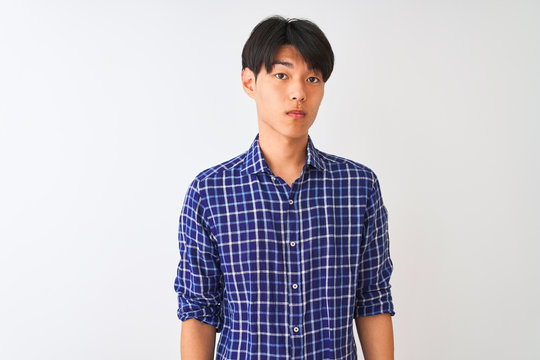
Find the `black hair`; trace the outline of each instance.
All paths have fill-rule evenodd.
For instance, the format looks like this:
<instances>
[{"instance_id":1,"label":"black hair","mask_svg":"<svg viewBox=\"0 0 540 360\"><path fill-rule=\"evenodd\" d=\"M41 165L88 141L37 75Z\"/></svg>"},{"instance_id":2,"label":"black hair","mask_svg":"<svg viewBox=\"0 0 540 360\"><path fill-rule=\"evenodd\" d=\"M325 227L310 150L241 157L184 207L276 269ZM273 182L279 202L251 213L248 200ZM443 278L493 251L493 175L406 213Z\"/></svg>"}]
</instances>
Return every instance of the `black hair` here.
<instances>
[{"instance_id":1,"label":"black hair","mask_svg":"<svg viewBox=\"0 0 540 360\"><path fill-rule=\"evenodd\" d=\"M323 81L326 82L330 76L332 72L334 64L334 55L330 43L320 28L312 22L306 19L291 18L287 19L278 15L274 15L263 20L255 26L244 46L242 53L242 69L247 67L253 71L256 79L264 63L267 72L271 71L275 53L280 46L285 45L291 45L295 47L301 55L309 67L322 73Z\"/></svg>"}]
</instances>

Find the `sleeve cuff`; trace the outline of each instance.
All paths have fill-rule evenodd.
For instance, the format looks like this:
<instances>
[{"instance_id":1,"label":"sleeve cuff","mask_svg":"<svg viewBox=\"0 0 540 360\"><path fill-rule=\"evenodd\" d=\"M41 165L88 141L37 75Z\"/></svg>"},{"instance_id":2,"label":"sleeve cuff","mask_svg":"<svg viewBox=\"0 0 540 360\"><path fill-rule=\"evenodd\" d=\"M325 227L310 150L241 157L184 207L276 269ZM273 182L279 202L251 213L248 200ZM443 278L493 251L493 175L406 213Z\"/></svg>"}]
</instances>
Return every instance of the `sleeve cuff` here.
<instances>
[{"instance_id":1,"label":"sleeve cuff","mask_svg":"<svg viewBox=\"0 0 540 360\"><path fill-rule=\"evenodd\" d=\"M213 326L216 328L216 332L219 333L222 331L224 323L223 318L219 307L214 308L210 307L206 307L202 308L189 310L183 310L179 308L177 312L179 320L184 321L193 318L199 321Z\"/></svg>"},{"instance_id":2,"label":"sleeve cuff","mask_svg":"<svg viewBox=\"0 0 540 360\"><path fill-rule=\"evenodd\" d=\"M177 315L180 320L183 321L193 318L207 324L214 326L219 334L222 330L224 325L224 320L222 308L223 305L219 303L217 304L198 304L192 301L190 301L179 295L179 306L177 311Z\"/></svg>"},{"instance_id":3,"label":"sleeve cuff","mask_svg":"<svg viewBox=\"0 0 540 360\"><path fill-rule=\"evenodd\" d=\"M396 315L395 314L394 307L390 289L388 289L381 291L375 291L364 296L364 299L357 300L355 304L353 317L377 315L383 313L388 313L392 316Z\"/></svg>"}]
</instances>

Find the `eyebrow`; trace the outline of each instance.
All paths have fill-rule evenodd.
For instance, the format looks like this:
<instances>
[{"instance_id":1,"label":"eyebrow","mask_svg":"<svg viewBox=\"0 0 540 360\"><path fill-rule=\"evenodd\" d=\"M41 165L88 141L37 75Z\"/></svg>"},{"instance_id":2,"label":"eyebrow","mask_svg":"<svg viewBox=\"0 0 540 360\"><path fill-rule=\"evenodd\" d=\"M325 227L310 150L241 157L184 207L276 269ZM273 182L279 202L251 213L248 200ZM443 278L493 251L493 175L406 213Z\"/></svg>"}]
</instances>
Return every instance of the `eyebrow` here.
<instances>
[{"instance_id":1,"label":"eyebrow","mask_svg":"<svg viewBox=\"0 0 540 360\"><path fill-rule=\"evenodd\" d=\"M275 61L274 61L270 64L273 66L277 64L283 65L289 68L293 68L294 67L292 63L285 61L277 60Z\"/></svg>"},{"instance_id":2,"label":"eyebrow","mask_svg":"<svg viewBox=\"0 0 540 360\"><path fill-rule=\"evenodd\" d=\"M271 64L272 67L277 64L279 64L285 66L289 68L294 68L294 65L288 61L276 60L277 61L273 61ZM313 67L309 65L308 64L308 68L311 70L313 70Z\"/></svg>"}]
</instances>

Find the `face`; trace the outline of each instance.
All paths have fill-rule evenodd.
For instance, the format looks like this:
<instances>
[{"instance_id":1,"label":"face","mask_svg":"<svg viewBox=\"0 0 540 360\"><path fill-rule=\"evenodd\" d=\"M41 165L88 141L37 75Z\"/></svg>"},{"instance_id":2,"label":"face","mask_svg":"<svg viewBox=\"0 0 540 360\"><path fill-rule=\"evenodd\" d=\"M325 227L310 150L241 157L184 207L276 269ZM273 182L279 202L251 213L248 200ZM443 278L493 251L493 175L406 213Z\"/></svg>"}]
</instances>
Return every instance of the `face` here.
<instances>
[{"instance_id":1,"label":"face","mask_svg":"<svg viewBox=\"0 0 540 360\"><path fill-rule=\"evenodd\" d=\"M275 59L273 67L269 73L263 64L256 81L253 72L247 67L242 72L242 82L245 92L256 101L259 126L259 131L270 131L289 138L304 138L315 119L324 94L324 83L320 71L310 70L301 55L292 44L279 47L274 57Z\"/></svg>"}]
</instances>

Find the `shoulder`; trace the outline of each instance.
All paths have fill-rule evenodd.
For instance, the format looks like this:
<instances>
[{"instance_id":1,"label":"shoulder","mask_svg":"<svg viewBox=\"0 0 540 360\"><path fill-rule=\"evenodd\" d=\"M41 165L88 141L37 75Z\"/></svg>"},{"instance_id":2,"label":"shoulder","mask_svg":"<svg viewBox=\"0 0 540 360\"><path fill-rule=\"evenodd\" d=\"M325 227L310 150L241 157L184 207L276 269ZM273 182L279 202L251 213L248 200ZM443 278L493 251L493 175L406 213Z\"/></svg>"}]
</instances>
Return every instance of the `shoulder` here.
<instances>
[{"instance_id":1,"label":"shoulder","mask_svg":"<svg viewBox=\"0 0 540 360\"><path fill-rule=\"evenodd\" d=\"M378 181L376 173L369 167L363 163L347 158L319 150L319 155L324 162L325 162L326 168L329 172L330 176L336 178L343 178L345 177L352 180L362 180L368 182L373 187Z\"/></svg>"},{"instance_id":2,"label":"shoulder","mask_svg":"<svg viewBox=\"0 0 540 360\"><path fill-rule=\"evenodd\" d=\"M221 162L199 171L192 182L200 184L205 184L209 182L213 182L219 179L223 180L232 177L239 176L241 168L248 151L244 151L244 152L229 159Z\"/></svg>"}]
</instances>

